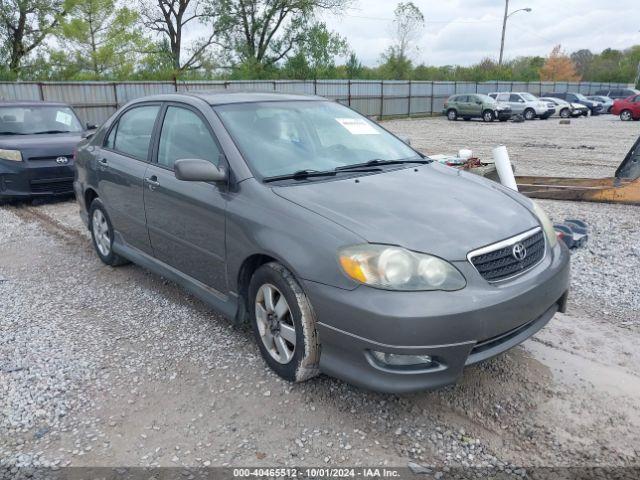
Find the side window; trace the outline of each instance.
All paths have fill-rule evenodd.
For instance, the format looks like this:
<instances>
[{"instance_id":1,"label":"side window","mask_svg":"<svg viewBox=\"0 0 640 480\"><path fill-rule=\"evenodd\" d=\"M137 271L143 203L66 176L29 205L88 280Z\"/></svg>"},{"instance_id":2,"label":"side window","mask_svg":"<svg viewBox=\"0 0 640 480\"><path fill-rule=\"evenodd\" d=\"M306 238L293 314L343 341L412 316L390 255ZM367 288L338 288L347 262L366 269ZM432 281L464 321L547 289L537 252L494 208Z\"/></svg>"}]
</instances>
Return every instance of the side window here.
<instances>
[{"instance_id":1,"label":"side window","mask_svg":"<svg viewBox=\"0 0 640 480\"><path fill-rule=\"evenodd\" d=\"M510 95L506 93L500 93L497 98L497 100L502 101L509 101Z\"/></svg>"},{"instance_id":2,"label":"side window","mask_svg":"<svg viewBox=\"0 0 640 480\"><path fill-rule=\"evenodd\" d=\"M107 147L140 160L146 161L150 142L156 117L160 107L156 105L150 105L133 108L124 113L119 119L117 124L111 131L105 145Z\"/></svg>"},{"instance_id":3,"label":"side window","mask_svg":"<svg viewBox=\"0 0 640 480\"><path fill-rule=\"evenodd\" d=\"M509 98L509 102L523 102L523 101L519 95L515 94L510 94Z\"/></svg>"},{"instance_id":4,"label":"side window","mask_svg":"<svg viewBox=\"0 0 640 480\"><path fill-rule=\"evenodd\" d=\"M160 136L158 155L158 164L171 169L177 159L201 159L209 161L215 165L219 164L220 151L218 146L207 127L200 117L190 110L184 108L169 106L165 115Z\"/></svg>"},{"instance_id":5,"label":"side window","mask_svg":"<svg viewBox=\"0 0 640 480\"><path fill-rule=\"evenodd\" d=\"M457 101L460 102L467 102L469 101L469 97L466 95L463 95L459 96Z\"/></svg>"},{"instance_id":6,"label":"side window","mask_svg":"<svg viewBox=\"0 0 640 480\"><path fill-rule=\"evenodd\" d=\"M111 130L105 142L104 143L104 147L105 147L109 149L114 149L115 147L115 139L117 131L118 126L117 122Z\"/></svg>"}]
</instances>

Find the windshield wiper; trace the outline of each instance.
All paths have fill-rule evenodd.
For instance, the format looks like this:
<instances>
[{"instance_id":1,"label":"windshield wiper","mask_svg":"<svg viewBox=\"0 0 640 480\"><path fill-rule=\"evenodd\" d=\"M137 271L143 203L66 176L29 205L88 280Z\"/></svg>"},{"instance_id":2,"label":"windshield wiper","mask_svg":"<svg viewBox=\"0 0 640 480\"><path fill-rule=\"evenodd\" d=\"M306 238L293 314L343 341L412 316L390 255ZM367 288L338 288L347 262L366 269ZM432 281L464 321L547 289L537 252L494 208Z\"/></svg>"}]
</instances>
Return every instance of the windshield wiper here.
<instances>
[{"instance_id":1,"label":"windshield wiper","mask_svg":"<svg viewBox=\"0 0 640 480\"><path fill-rule=\"evenodd\" d=\"M335 171L345 171L363 169L361 168L367 167L385 165L401 164L412 163L427 164L433 161L429 159L417 158L412 159L406 159L388 160L374 159L367 162L355 164L336 167Z\"/></svg>"},{"instance_id":2,"label":"windshield wiper","mask_svg":"<svg viewBox=\"0 0 640 480\"><path fill-rule=\"evenodd\" d=\"M337 172L333 171L322 171L307 169L305 170L299 170L292 173L268 177L263 179L264 182L272 182L281 180L294 179L303 179L311 177L326 176L335 176Z\"/></svg>"},{"instance_id":3,"label":"windshield wiper","mask_svg":"<svg viewBox=\"0 0 640 480\"><path fill-rule=\"evenodd\" d=\"M48 134L67 133L72 133L71 131L67 130L48 130L44 131L33 132L30 134Z\"/></svg>"}]
</instances>

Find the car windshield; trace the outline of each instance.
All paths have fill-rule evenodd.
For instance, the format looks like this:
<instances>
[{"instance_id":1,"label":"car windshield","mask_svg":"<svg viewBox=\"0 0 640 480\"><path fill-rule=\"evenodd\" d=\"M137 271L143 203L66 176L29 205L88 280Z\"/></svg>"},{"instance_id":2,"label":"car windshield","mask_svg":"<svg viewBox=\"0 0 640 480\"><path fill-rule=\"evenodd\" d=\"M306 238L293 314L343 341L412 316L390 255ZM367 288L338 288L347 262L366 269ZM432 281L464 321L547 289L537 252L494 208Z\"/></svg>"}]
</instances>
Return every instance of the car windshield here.
<instances>
[{"instance_id":1,"label":"car windshield","mask_svg":"<svg viewBox=\"0 0 640 480\"><path fill-rule=\"evenodd\" d=\"M529 93L522 93L521 96L527 101L537 101L538 99L533 95Z\"/></svg>"},{"instance_id":2,"label":"car windshield","mask_svg":"<svg viewBox=\"0 0 640 480\"><path fill-rule=\"evenodd\" d=\"M579 93L575 93L575 97L579 100L584 101L588 100L585 96Z\"/></svg>"},{"instance_id":3,"label":"car windshield","mask_svg":"<svg viewBox=\"0 0 640 480\"><path fill-rule=\"evenodd\" d=\"M78 132L82 131L82 126L72 109L68 107L60 106L9 106L11 107L0 106L0 134L6 135L15 134L19 135L53 133L74 132Z\"/></svg>"},{"instance_id":4,"label":"car windshield","mask_svg":"<svg viewBox=\"0 0 640 480\"><path fill-rule=\"evenodd\" d=\"M273 102L241 103L216 106L215 110L252 168L263 178L291 174L302 171L327 171L342 167L370 162L376 163L395 160L421 159L414 150L367 118L340 104L326 101L281 101Z\"/></svg>"}]
</instances>

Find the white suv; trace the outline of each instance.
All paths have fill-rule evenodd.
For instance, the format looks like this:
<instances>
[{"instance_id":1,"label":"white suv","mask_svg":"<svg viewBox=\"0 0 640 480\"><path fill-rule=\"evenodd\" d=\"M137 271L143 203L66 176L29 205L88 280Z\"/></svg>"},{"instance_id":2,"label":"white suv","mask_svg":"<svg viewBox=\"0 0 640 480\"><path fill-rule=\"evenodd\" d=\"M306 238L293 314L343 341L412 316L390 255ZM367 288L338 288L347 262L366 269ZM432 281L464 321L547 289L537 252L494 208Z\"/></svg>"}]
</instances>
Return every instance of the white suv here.
<instances>
[{"instance_id":1,"label":"white suv","mask_svg":"<svg viewBox=\"0 0 640 480\"><path fill-rule=\"evenodd\" d=\"M511 108L513 114L522 114L526 120L532 120L538 118L545 120L555 113L555 105L541 100L528 92L493 92L488 95L499 102L508 104Z\"/></svg>"}]
</instances>

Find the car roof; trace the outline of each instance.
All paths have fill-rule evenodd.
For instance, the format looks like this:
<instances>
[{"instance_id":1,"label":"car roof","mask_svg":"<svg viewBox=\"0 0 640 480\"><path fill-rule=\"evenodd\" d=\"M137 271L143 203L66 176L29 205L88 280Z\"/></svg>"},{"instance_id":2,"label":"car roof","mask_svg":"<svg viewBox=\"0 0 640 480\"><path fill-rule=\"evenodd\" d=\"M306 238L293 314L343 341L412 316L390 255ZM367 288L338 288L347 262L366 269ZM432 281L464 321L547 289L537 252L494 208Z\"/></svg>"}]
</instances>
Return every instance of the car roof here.
<instances>
[{"instance_id":1,"label":"car roof","mask_svg":"<svg viewBox=\"0 0 640 480\"><path fill-rule=\"evenodd\" d=\"M60 106L69 107L70 105L66 103L62 102L43 101L37 100L0 100L0 107L22 107L45 106Z\"/></svg>"},{"instance_id":2,"label":"car roof","mask_svg":"<svg viewBox=\"0 0 640 480\"><path fill-rule=\"evenodd\" d=\"M194 91L192 92L187 92L157 95L139 98L133 101L178 101L190 98L197 98L202 100L211 105L219 105L239 103L269 102L288 101L328 101L323 97L312 95L303 95L268 92L222 92L200 91Z\"/></svg>"}]
</instances>

